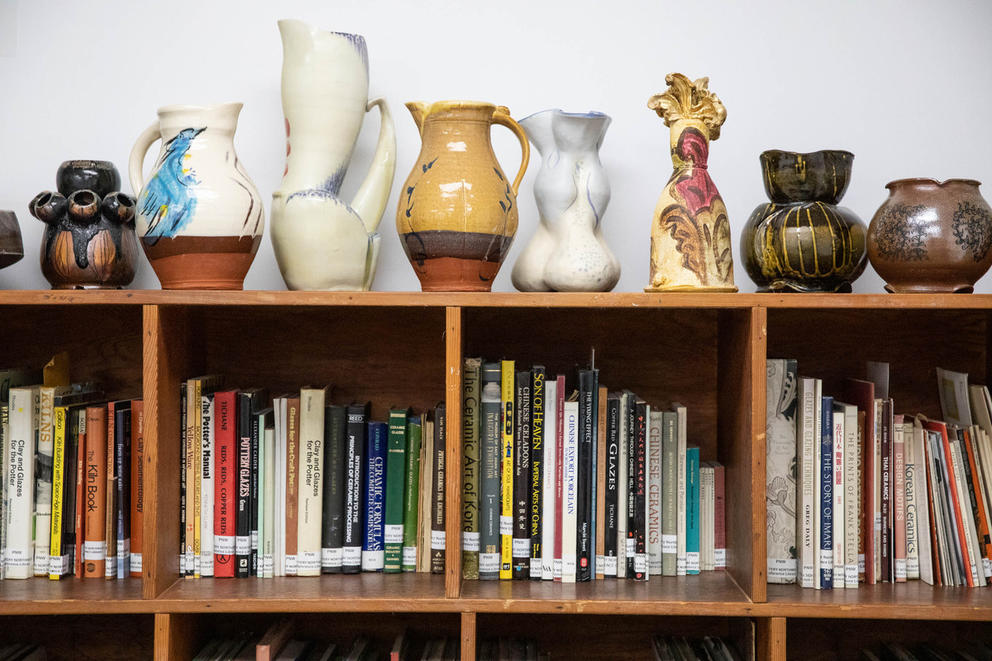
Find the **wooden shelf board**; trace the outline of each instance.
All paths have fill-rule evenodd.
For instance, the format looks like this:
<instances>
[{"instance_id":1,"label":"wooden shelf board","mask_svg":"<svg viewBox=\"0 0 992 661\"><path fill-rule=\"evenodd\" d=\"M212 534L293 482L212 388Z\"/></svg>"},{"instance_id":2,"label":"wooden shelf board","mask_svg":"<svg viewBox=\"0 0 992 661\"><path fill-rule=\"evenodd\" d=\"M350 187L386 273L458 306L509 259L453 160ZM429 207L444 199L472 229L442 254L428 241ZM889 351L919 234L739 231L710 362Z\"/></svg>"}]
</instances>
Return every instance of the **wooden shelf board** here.
<instances>
[{"instance_id":1,"label":"wooden shelf board","mask_svg":"<svg viewBox=\"0 0 992 661\"><path fill-rule=\"evenodd\" d=\"M920 580L897 584L885 583L869 586L863 585L856 590L822 590L804 589L794 585L768 585L768 602L759 609L763 615L777 616L811 618L906 619L931 620L992 620L992 588L958 588L929 586Z\"/></svg>"},{"instance_id":2,"label":"wooden shelf board","mask_svg":"<svg viewBox=\"0 0 992 661\"><path fill-rule=\"evenodd\" d=\"M153 602L141 599L141 581L137 579L109 580L89 579L64 579L60 581L52 581L45 578L35 578L26 580L5 580L0 583L0 615L64 614L137 613L154 613L155 607Z\"/></svg>"}]
</instances>

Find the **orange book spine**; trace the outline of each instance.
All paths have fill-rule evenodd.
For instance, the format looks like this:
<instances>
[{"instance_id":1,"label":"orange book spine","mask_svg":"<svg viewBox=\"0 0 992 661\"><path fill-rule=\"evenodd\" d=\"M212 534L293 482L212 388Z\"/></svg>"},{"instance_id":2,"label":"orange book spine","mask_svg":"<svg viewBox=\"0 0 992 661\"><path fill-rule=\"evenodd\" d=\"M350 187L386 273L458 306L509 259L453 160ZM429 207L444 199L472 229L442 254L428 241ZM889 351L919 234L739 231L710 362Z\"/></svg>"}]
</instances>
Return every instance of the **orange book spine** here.
<instances>
[{"instance_id":1,"label":"orange book spine","mask_svg":"<svg viewBox=\"0 0 992 661\"><path fill-rule=\"evenodd\" d=\"M137 399L131 403L131 486L130 499L131 503L130 544L130 576L139 578L142 576L143 513L143 456L144 452L143 439L144 426L143 405L143 400Z\"/></svg>"},{"instance_id":2,"label":"orange book spine","mask_svg":"<svg viewBox=\"0 0 992 661\"><path fill-rule=\"evenodd\" d=\"M74 548L72 573L77 578L83 578L83 565L82 561L84 540L83 526L85 507L84 503L86 467L86 410L82 410L80 415L78 437L77 435L76 485L74 529L75 548Z\"/></svg>"},{"instance_id":3,"label":"orange book spine","mask_svg":"<svg viewBox=\"0 0 992 661\"><path fill-rule=\"evenodd\" d=\"M87 407L86 414L87 418L85 496L84 545L84 576L90 578L105 578L106 542L106 410L103 406Z\"/></svg>"},{"instance_id":4,"label":"orange book spine","mask_svg":"<svg viewBox=\"0 0 992 661\"><path fill-rule=\"evenodd\" d=\"M287 443L286 488L285 535L285 545L286 571L287 575L296 575L296 558L298 547L298 512L299 450L300 397L288 398L287 407L288 424Z\"/></svg>"},{"instance_id":5,"label":"orange book spine","mask_svg":"<svg viewBox=\"0 0 992 661\"><path fill-rule=\"evenodd\" d=\"M974 581L970 568L973 561L970 555L968 546L965 542L964 518L958 496L958 489L947 428L943 423L928 423L928 429L930 425L937 424L936 430L940 432L941 436L943 453L945 458L951 495L951 501L954 523L958 532L959 547L964 564L964 573L968 587L974 587Z\"/></svg>"},{"instance_id":6,"label":"orange book spine","mask_svg":"<svg viewBox=\"0 0 992 661\"><path fill-rule=\"evenodd\" d=\"M988 505L985 501L980 485L981 479L977 467L971 433L967 429L964 434L964 443L967 456L968 468L971 474L977 510L976 521L979 537L979 544L984 553L986 558L992 560L992 538L988 527L986 513Z\"/></svg>"}]
</instances>

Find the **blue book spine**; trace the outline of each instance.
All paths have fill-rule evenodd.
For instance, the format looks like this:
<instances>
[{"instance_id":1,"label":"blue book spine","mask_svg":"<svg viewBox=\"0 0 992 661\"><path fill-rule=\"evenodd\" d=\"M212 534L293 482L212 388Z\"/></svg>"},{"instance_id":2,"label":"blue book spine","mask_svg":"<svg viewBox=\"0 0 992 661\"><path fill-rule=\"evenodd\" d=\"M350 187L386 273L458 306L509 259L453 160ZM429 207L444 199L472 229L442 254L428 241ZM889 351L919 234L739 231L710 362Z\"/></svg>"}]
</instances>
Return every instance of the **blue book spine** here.
<instances>
[{"instance_id":1,"label":"blue book spine","mask_svg":"<svg viewBox=\"0 0 992 661\"><path fill-rule=\"evenodd\" d=\"M833 528L833 466L832 462L833 452L833 398L829 396L823 396L821 400L821 440L820 463L820 506L821 510L820 525L820 589L832 589L833 565L833 540L832 536Z\"/></svg>"},{"instance_id":2,"label":"blue book spine","mask_svg":"<svg viewBox=\"0 0 992 661\"><path fill-rule=\"evenodd\" d=\"M383 571L385 560L384 533L385 517L385 499L386 459L388 440L388 425L383 422L369 422L367 427L365 489L363 501L363 509L365 520L365 536L362 549L362 571Z\"/></svg>"},{"instance_id":3,"label":"blue book spine","mask_svg":"<svg viewBox=\"0 0 992 661\"><path fill-rule=\"evenodd\" d=\"M699 474L700 462L700 451L698 447L689 447L686 451L686 568L687 574L700 574L700 495Z\"/></svg>"}]
</instances>

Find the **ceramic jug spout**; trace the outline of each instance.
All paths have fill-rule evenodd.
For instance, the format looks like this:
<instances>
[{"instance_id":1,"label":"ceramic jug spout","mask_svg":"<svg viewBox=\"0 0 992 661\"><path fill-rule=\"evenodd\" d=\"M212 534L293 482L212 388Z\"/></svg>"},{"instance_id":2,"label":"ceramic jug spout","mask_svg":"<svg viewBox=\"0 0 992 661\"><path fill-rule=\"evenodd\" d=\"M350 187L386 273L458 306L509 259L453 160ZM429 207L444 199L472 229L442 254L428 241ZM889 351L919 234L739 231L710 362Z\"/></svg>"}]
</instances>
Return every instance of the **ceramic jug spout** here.
<instances>
[{"instance_id":1,"label":"ceramic jug spout","mask_svg":"<svg viewBox=\"0 0 992 661\"><path fill-rule=\"evenodd\" d=\"M291 53L295 54L296 49L300 49L304 48L312 42L312 28L303 21L295 19L283 19L278 21L278 25L285 54Z\"/></svg>"},{"instance_id":2,"label":"ceramic jug spout","mask_svg":"<svg viewBox=\"0 0 992 661\"><path fill-rule=\"evenodd\" d=\"M418 131L423 132L423 123L428 113L429 107L427 103L416 101L405 103L412 116L418 128Z\"/></svg>"}]
</instances>

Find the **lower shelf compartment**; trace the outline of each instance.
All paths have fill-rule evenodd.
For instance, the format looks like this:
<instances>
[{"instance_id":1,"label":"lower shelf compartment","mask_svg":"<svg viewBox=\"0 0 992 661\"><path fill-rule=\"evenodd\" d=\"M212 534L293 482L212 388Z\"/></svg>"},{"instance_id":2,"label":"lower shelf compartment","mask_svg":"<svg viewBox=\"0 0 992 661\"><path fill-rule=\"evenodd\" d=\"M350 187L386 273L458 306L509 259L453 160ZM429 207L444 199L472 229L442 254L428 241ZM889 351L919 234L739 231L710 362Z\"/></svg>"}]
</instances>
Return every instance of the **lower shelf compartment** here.
<instances>
[{"instance_id":1,"label":"lower shelf compartment","mask_svg":"<svg viewBox=\"0 0 992 661\"><path fill-rule=\"evenodd\" d=\"M808 661L829 661L868 658L861 655L863 650L868 650L881 659L893 658L882 653L884 643L898 643L913 653L920 645L929 645L948 652L965 651L979 643L992 644L992 624L985 622L957 622L926 620L849 620L809 618L787 619L787 658ZM946 658L970 658L951 655ZM916 658L931 658L924 655ZM986 658L981 655L973 658Z\"/></svg>"},{"instance_id":2,"label":"lower shelf compartment","mask_svg":"<svg viewBox=\"0 0 992 661\"><path fill-rule=\"evenodd\" d=\"M12 615L4 617L0 633L0 646L15 643L33 643L42 646L46 651L48 661L73 660L138 661L153 658L154 640L154 616L150 614L132 615L106 614L102 615Z\"/></svg>"}]
</instances>

